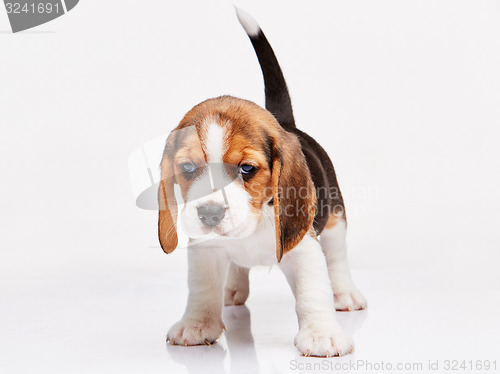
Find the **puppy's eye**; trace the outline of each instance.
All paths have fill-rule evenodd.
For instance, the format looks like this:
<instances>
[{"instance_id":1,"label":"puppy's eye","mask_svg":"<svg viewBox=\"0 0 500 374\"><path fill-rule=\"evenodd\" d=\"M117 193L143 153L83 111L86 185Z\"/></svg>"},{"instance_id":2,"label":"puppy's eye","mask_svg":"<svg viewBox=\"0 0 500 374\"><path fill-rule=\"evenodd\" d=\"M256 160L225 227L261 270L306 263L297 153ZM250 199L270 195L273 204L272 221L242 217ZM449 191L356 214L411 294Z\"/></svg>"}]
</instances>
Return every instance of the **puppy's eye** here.
<instances>
[{"instance_id":1,"label":"puppy's eye","mask_svg":"<svg viewBox=\"0 0 500 374\"><path fill-rule=\"evenodd\" d=\"M186 163L183 163L179 165L179 167L182 173L186 174L190 174L196 171L196 167L193 163L189 162Z\"/></svg>"},{"instance_id":2,"label":"puppy's eye","mask_svg":"<svg viewBox=\"0 0 500 374\"><path fill-rule=\"evenodd\" d=\"M251 165L245 164L244 164L240 166L240 172L245 175L251 174L255 169L255 167Z\"/></svg>"},{"instance_id":3,"label":"puppy's eye","mask_svg":"<svg viewBox=\"0 0 500 374\"><path fill-rule=\"evenodd\" d=\"M250 178L256 171L257 170L254 166L246 164L242 164L241 166L240 164L239 170L245 180L245 178Z\"/></svg>"}]
</instances>

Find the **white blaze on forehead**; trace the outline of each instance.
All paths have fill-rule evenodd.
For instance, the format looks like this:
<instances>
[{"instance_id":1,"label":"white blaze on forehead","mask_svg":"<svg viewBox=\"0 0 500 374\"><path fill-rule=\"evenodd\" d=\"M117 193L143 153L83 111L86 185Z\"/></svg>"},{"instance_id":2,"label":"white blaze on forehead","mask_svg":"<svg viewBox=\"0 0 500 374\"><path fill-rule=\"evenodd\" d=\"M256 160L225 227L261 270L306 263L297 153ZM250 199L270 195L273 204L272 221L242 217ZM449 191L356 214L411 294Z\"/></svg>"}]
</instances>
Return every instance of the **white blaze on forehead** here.
<instances>
[{"instance_id":1,"label":"white blaze on forehead","mask_svg":"<svg viewBox=\"0 0 500 374\"><path fill-rule=\"evenodd\" d=\"M207 125L207 133L204 146L207 157L207 161L210 163L222 163L223 156L227 149L225 135L225 127L218 124L214 122L209 122Z\"/></svg>"},{"instance_id":2,"label":"white blaze on forehead","mask_svg":"<svg viewBox=\"0 0 500 374\"><path fill-rule=\"evenodd\" d=\"M221 120L216 117L207 117L203 123L201 139L201 144L207 159L207 167L199 178L195 179L188 190L186 202L181 215L181 224L190 238L208 238L207 229L200 220L198 214L198 207L208 204L216 204L226 207L225 215L218 225L210 233L216 233L231 238L246 237L254 231L259 221L259 216L253 214L250 203L251 196L241 183L237 183L227 172L222 158L229 148L231 123L226 120Z\"/></svg>"}]
</instances>

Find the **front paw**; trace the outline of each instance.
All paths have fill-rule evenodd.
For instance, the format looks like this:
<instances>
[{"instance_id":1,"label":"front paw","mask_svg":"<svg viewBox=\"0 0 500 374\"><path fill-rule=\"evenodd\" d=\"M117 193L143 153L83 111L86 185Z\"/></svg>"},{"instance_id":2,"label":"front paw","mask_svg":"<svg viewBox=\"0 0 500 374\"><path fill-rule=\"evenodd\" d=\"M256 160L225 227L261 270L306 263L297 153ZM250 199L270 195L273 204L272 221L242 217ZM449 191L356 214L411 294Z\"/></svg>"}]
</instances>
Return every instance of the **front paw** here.
<instances>
[{"instance_id":1,"label":"front paw","mask_svg":"<svg viewBox=\"0 0 500 374\"><path fill-rule=\"evenodd\" d=\"M350 337L346 335L344 331L340 328L331 329L306 327L300 329L295 339L295 344L299 351L305 356L325 357L342 356L352 353L354 349L354 344Z\"/></svg>"},{"instance_id":2,"label":"front paw","mask_svg":"<svg viewBox=\"0 0 500 374\"><path fill-rule=\"evenodd\" d=\"M335 309L339 311L350 311L366 309L367 305L367 300L359 290L355 289L334 292Z\"/></svg>"},{"instance_id":3,"label":"front paw","mask_svg":"<svg viewBox=\"0 0 500 374\"><path fill-rule=\"evenodd\" d=\"M207 320L201 321L186 319L178 322L172 326L167 335L167 341L174 345L182 345L186 346L201 345L209 345L216 341L225 328L222 320L216 321L211 321Z\"/></svg>"}]
</instances>

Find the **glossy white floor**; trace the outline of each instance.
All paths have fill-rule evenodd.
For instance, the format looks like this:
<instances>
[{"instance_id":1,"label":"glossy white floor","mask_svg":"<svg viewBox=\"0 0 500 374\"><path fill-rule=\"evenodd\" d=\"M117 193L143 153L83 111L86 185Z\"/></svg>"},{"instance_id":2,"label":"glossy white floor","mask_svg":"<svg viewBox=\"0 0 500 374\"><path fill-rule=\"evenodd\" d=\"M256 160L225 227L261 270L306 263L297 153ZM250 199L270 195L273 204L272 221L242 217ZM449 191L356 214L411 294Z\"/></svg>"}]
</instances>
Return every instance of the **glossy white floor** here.
<instances>
[{"instance_id":1,"label":"glossy white floor","mask_svg":"<svg viewBox=\"0 0 500 374\"><path fill-rule=\"evenodd\" d=\"M500 362L499 333L500 294L486 288L450 289L435 281L435 275L425 269L360 269L353 271L357 283L369 298L369 308L364 311L337 314L342 325L356 340L355 354L339 358L324 359L300 357L292 343L297 327L293 298L279 269L254 269L251 274L251 295L246 306L224 308L224 321L228 330L215 345L195 347L170 346L165 343L165 332L182 314L187 294L185 260L184 253L174 253L164 269L136 271L127 274L114 271L61 278L47 276L34 279L28 288L18 287L16 292L3 294L0 316L2 326L0 346L2 373L25 373L35 369L45 373L110 373L166 373L255 373L322 372L336 369L342 372L373 372L377 369L406 365L409 372L424 372L430 363L438 363L441 370L447 365L446 360L470 361L485 360Z\"/></svg>"}]
</instances>

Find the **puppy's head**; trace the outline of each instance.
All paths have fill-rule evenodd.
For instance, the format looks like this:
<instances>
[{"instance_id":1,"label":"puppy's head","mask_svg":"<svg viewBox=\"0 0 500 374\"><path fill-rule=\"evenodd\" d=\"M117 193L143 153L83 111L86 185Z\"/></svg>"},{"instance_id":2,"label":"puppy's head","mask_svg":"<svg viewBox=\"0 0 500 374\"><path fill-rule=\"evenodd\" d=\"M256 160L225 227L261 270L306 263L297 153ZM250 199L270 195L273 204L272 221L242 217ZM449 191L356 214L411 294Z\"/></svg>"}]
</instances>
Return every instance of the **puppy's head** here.
<instances>
[{"instance_id":1,"label":"puppy's head","mask_svg":"<svg viewBox=\"0 0 500 374\"><path fill-rule=\"evenodd\" d=\"M159 241L166 254L172 252L177 246L177 202L173 186L178 183L185 205L180 215L180 222L191 239L215 236L230 238L244 238L250 236L256 229L263 216L263 207L272 201L275 217L263 218L274 220L276 232L276 252L278 260L298 243L311 227L314 218L316 203L315 191L300 144L296 136L283 130L271 113L251 102L227 96L204 101L189 111L168 138L161 163L161 182L159 190Z\"/></svg>"}]
</instances>

